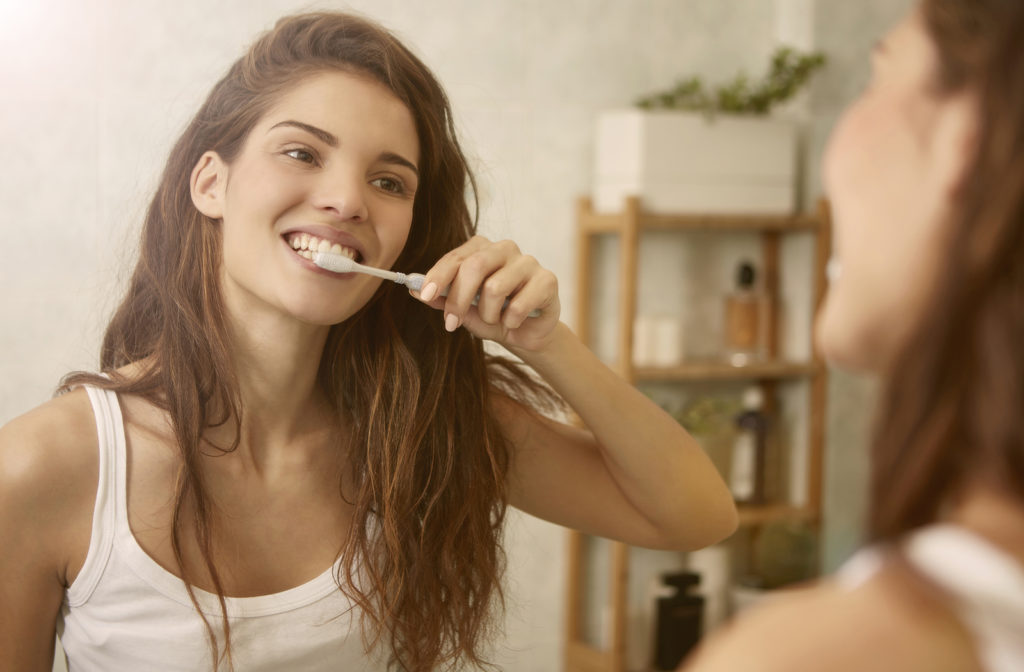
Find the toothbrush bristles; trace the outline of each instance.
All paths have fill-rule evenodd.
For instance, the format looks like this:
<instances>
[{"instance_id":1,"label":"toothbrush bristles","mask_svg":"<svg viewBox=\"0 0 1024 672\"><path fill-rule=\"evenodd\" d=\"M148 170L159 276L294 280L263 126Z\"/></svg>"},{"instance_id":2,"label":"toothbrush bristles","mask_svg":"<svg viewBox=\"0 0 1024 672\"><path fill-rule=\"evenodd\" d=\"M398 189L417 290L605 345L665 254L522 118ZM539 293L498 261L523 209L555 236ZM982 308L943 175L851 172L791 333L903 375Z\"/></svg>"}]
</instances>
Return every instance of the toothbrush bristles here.
<instances>
[{"instance_id":1,"label":"toothbrush bristles","mask_svg":"<svg viewBox=\"0 0 1024 672\"><path fill-rule=\"evenodd\" d=\"M313 256L313 260L316 265L327 270L337 273L347 273L355 270L356 262L352 259L343 255L335 254L324 252L316 252Z\"/></svg>"}]
</instances>

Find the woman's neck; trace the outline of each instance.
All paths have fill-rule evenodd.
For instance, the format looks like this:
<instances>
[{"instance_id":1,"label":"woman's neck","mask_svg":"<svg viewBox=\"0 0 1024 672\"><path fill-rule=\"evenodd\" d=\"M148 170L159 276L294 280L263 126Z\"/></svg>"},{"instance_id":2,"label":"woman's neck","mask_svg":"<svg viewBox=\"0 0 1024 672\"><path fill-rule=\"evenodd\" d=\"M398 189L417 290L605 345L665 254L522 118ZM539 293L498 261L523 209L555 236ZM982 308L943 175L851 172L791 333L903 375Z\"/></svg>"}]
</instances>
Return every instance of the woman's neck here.
<instances>
[{"instance_id":1,"label":"woman's neck","mask_svg":"<svg viewBox=\"0 0 1024 672\"><path fill-rule=\"evenodd\" d=\"M309 441L297 441L326 428L336 420L317 382L320 360L330 327L304 324L284 316L265 315L260 319L229 319L229 328L232 362L236 373L242 407L240 449L251 454L255 463L274 457L267 453L297 444L308 445ZM227 437L225 431L233 435L234 423L227 423L209 435L215 442Z\"/></svg>"},{"instance_id":2,"label":"woman's neck","mask_svg":"<svg viewBox=\"0 0 1024 672\"><path fill-rule=\"evenodd\" d=\"M1019 499L1006 494L1004 490L987 482L976 481L969 485L948 514L949 521L971 530L984 537L1015 557L1024 566L1024 506Z\"/></svg>"}]
</instances>

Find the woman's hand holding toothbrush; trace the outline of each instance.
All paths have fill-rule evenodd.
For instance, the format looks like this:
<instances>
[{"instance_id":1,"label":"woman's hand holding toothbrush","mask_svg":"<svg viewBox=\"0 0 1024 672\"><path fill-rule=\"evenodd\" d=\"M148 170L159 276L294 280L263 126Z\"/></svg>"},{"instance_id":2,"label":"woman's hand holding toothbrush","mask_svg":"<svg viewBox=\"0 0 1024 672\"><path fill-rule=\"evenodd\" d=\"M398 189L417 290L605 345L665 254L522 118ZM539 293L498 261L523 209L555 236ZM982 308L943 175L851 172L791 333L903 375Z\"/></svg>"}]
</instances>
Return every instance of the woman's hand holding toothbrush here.
<instances>
[{"instance_id":1,"label":"woman's hand holding toothbrush","mask_svg":"<svg viewBox=\"0 0 1024 672\"><path fill-rule=\"evenodd\" d=\"M559 323L560 309L557 280L554 274L541 266L532 256L524 255L512 241L493 242L479 235L443 256L428 272L421 290L412 294L432 307L444 311L445 326L450 332L462 326L478 337L495 341L513 350L539 351L546 347ZM447 296L439 296L442 287L449 287ZM535 310L541 311L539 317L528 317ZM477 306L472 303L479 294ZM507 299L508 305L502 310Z\"/></svg>"}]
</instances>

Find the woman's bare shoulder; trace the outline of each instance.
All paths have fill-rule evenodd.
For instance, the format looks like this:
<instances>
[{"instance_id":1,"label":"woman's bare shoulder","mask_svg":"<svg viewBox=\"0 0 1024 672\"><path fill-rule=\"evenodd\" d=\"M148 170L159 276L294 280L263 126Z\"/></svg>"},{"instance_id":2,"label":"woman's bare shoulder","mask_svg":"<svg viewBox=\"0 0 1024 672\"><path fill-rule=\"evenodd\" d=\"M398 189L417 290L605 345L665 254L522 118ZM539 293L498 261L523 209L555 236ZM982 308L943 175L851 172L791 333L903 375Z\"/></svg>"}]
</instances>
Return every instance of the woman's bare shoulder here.
<instances>
[{"instance_id":1,"label":"woman's bare shoulder","mask_svg":"<svg viewBox=\"0 0 1024 672\"><path fill-rule=\"evenodd\" d=\"M5 500L16 497L16 502L38 511L40 505L52 510L64 504L71 506L81 504L81 497L94 498L98 475L98 442L95 422L90 402L85 391L79 388L57 397L12 420L0 429L0 489Z\"/></svg>"},{"instance_id":2,"label":"woman's bare shoulder","mask_svg":"<svg viewBox=\"0 0 1024 672\"><path fill-rule=\"evenodd\" d=\"M858 671L870 669L876 672L954 671L973 672L980 670L968 635L939 596L903 569L887 567L859 587L850 590L829 580L810 588L792 591L750 611L708 639L683 669L687 672L721 672L743 669L755 669L765 672Z\"/></svg>"}]
</instances>

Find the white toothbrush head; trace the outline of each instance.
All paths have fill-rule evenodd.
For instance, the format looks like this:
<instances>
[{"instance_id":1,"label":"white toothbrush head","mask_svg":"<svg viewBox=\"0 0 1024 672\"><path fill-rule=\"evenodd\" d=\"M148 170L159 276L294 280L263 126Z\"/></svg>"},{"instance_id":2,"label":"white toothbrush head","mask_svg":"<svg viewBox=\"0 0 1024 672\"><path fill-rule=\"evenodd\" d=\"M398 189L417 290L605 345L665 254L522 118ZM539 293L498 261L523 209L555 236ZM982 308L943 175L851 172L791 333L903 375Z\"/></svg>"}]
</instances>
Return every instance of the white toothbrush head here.
<instances>
[{"instance_id":1,"label":"white toothbrush head","mask_svg":"<svg viewBox=\"0 0 1024 672\"><path fill-rule=\"evenodd\" d=\"M337 273L349 273L354 271L356 264L353 259L342 255L325 252L315 252L312 261L319 267Z\"/></svg>"}]
</instances>

